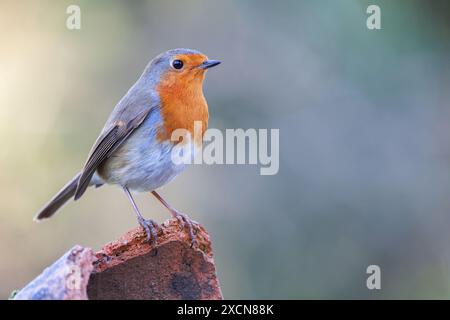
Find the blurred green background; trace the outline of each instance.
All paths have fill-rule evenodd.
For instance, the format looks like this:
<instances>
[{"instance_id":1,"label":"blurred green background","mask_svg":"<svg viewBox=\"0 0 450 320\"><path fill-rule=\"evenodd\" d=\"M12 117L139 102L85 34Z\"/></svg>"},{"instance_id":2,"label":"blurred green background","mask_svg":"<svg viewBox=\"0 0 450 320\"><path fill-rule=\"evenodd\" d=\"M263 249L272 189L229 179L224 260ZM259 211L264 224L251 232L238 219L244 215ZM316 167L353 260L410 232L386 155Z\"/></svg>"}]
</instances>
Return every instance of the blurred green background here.
<instances>
[{"instance_id":1,"label":"blurred green background","mask_svg":"<svg viewBox=\"0 0 450 320\"><path fill-rule=\"evenodd\" d=\"M260 176L257 166L194 166L161 191L172 204L206 226L212 237L219 278L225 298L450 298L450 58L450 1L359 1L355 0L261 1L1 1L0 8L0 152L0 298L6 298L13 289L20 288L76 243L97 249L137 225L132 208L120 189L111 186L89 191L78 203L70 203L53 219L38 225L31 220L35 213L83 165L88 152L110 112L154 55L173 47L195 48L224 63L208 74L204 90L210 106L210 127L220 128L280 128L280 172L274 176ZM142 193L137 200L146 216L162 221L170 216L151 196ZM72 3L81 6L82 30L73 31L66 29L66 7ZM366 268L373 263L381 267L383 289L371 291L366 288ZM366 28L367 5L379 4L382 16L382 30L371 31Z\"/></svg>"}]
</instances>

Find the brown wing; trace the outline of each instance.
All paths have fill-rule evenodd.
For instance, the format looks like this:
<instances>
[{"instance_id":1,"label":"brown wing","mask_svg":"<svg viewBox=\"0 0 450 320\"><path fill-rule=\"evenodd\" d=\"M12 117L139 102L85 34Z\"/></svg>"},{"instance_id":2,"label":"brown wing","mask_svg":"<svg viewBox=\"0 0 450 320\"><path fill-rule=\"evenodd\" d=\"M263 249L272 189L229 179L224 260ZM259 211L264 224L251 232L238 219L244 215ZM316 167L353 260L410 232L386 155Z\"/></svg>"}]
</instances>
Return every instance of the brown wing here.
<instances>
[{"instance_id":1,"label":"brown wing","mask_svg":"<svg viewBox=\"0 0 450 320\"><path fill-rule=\"evenodd\" d=\"M84 167L79 178L74 198L76 200L81 197L89 185L91 179L100 164L111 156L111 155L127 138L134 130L140 126L152 109L153 108L147 108L142 111L136 116L126 123L123 121L119 121L113 122L109 128L105 130L99 138L98 138Z\"/></svg>"}]
</instances>

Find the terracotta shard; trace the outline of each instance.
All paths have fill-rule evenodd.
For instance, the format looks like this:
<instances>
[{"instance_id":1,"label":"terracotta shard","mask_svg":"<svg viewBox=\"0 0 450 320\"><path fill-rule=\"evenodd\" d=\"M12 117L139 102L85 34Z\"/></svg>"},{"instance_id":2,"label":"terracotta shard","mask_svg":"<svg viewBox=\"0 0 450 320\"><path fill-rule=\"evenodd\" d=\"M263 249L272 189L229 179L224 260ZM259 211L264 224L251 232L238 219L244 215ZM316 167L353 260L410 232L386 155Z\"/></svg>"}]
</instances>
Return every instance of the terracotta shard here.
<instances>
[{"instance_id":1,"label":"terracotta shard","mask_svg":"<svg viewBox=\"0 0 450 320\"><path fill-rule=\"evenodd\" d=\"M142 228L133 229L117 240L106 245L96 254L89 248L75 246L34 280L15 295L14 299L93 299L188 299L192 300L205 299L223 299L216 273L209 236L201 225L197 230L196 243L192 248L187 231L182 229L177 219L166 221L158 228L158 244L156 248L152 248L146 241L146 236Z\"/></svg>"}]
</instances>

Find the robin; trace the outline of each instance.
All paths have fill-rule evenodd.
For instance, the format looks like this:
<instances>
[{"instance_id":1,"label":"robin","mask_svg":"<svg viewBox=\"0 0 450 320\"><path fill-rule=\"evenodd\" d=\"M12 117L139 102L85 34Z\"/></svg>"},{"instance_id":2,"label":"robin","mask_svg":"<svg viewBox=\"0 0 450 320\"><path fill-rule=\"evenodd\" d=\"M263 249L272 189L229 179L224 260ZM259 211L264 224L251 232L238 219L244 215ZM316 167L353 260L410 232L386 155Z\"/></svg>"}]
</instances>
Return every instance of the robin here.
<instances>
[{"instance_id":1,"label":"robin","mask_svg":"<svg viewBox=\"0 0 450 320\"><path fill-rule=\"evenodd\" d=\"M179 142L171 139L172 132L177 129L184 129L193 135L194 121L201 121L204 135L208 120L208 106L204 96L202 86L206 71L221 63L216 60L211 60L205 55L198 51L190 49L173 49L159 55L150 61L140 77L115 107L91 150L83 169L58 192L36 215L35 220L42 220L50 217L71 198L78 200L90 185L98 187L104 184L118 185L122 188L130 201L137 216L138 221L145 231L149 242L156 245L157 239L156 229L158 225L153 220L144 218L140 212L130 191L149 192L158 199L181 224L188 230L191 241L195 241L194 229L196 223L166 202L156 190L173 179L187 167L183 164L175 164L172 160L171 153Z\"/></svg>"}]
</instances>

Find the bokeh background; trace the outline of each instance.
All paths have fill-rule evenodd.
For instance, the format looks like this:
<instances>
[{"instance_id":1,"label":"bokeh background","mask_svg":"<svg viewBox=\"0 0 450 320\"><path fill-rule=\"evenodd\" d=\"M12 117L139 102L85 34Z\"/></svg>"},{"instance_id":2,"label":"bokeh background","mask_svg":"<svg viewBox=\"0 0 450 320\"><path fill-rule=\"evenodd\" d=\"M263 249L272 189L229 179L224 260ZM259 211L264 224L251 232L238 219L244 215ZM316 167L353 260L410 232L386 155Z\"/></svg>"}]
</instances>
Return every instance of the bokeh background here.
<instances>
[{"instance_id":1,"label":"bokeh background","mask_svg":"<svg viewBox=\"0 0 450 320\"><path fill-rule=\"evenodd\" d=\"M108 186L87 193L79 202L69 204L55 218L38 225L31 220L37 210L80 169L91 146L113 107L138 77L149 60L158 53L176 47L196 48L224 63L208 73L204 91L210 106L210 126L217 128L280 128L280 172L274 176L260 176L258 166L195 166L161 190L172 204L206 226L212 237L219 278L225 298L450 298L450 289L450 31L450 1L367 1L359 0L257 1L0 1L0 267L0 298L7 298L12 290L20 288L76 243L97 249L137 225L133 210L120 189ZM151 196L138 195L138 202L146 216L162 221L170 216ZM366 287L366 268L373 263L382 267L382 290L369 291ZM73 31L66 29L66 9L71 3L81 6L82 30ZM379 4L382 16L382 30L371 31L366 28L367 5Z\"/></svg>"}]
</instances>

